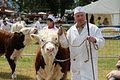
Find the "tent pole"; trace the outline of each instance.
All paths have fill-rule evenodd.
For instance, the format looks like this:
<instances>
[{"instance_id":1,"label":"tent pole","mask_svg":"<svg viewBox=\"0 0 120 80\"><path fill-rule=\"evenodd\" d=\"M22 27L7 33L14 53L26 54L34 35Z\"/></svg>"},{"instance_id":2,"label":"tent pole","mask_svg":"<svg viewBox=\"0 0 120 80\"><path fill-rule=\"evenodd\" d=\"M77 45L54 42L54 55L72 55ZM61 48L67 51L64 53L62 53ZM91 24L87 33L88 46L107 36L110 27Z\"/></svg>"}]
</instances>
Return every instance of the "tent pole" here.
<instances>
[{"instance_id":1,"label":"tent pole","mask_svg":"<svg viewBox=\"0 0 120 80\"><path fill-rule=\"evenodd\" d=\"M119 19L118 23L120 26L120 7L119 10Z\"/></svg>"},{"instance_id":2,"label":"tent pole","mask_svg":"<svg viewBox=\"0 0 120 80\"><path fill-rule=\"evenodd\" d=\"M95 76L94 69L94 65L92 53L91 42L89 41L90 54L91 60L92 72L93 76L93 80L95 80ZM86 18L87 24L88 36L90 36L89 24L88 19L88 13L86 13Z\"/></svg>"}]
</instances>

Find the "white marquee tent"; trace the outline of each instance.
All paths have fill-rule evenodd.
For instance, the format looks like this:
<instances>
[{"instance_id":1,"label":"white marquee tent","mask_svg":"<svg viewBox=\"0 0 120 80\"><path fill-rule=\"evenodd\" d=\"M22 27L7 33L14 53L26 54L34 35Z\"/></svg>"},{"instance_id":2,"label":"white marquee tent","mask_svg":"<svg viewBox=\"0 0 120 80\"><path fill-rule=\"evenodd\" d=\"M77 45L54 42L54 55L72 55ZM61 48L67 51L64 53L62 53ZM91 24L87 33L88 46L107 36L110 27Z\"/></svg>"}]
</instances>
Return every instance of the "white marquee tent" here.
<instances>
[{"instance_id":1,"label":"white marquee tent","mask_svg":"<svg viewBox=\"0 0 120 80\"><path fill-rule=\"evenodd\" d=\"M85 6L84 7L85 11L90 14L111 14L112 24L113 25L120 25L120 0L99 0L95 2L92 2L92 3Z\"/></svg>"}]
</instances>

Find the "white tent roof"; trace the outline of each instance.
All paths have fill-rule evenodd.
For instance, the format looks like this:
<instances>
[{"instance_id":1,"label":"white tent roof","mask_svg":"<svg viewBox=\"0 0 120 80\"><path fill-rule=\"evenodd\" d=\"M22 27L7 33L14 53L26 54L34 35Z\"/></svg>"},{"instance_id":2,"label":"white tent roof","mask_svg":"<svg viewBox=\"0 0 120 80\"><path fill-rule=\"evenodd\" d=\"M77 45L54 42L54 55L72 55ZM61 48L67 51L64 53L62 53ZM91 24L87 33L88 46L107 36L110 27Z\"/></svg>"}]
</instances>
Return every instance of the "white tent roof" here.
<instances>
[{"instance_id":1,"label":"white tent roof","mask_svg":"<svg viewBox=\"0 0 120 80\"><path fill-rule=\"evenodd\" d=\"M93 2L90 4L83 7L84 9L87 13L96 14L109 14L120 13L120 0L98 0L100 1Z\"/></svg>"}]
</instances>

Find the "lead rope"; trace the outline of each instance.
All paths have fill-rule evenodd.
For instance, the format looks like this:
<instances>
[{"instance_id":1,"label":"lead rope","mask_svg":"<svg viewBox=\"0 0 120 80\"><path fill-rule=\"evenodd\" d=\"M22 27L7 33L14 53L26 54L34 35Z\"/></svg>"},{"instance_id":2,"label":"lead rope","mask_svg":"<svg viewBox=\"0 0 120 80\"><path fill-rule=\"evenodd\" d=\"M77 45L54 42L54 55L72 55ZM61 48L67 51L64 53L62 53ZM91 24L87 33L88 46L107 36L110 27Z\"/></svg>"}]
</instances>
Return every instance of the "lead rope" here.
<instances>
[{"instance_id":1,"label":"lead rope","mask_svg":"<svg viewBox=\"0 0 120 80\"><path fill-rule=\"evenodd\" d=\"M65 34L65 31L64 33L65 37L69 45L73 47L80 47L85 41L85 45L87 50L88 55L87 53L88 57L84 62L85 62L85 63L89 61L89 50L87 44L87 38L83 40L83 42L81 44L77 45L72 45L69 41ZM74 57L75 57L75 56L74 55Z\"/></svg>"},{"instance_id":2,"label":"lead rope","mask_svg":"<svg viewBox=\"0 0 120 80\"><path fill-rule=\"evenodd\" d=\"M88 58L84 61L85 63L89 61L89 52L90 54L87 44L87 38L83 40L83 42L81 44L77 45L72 45L69 41L65 34L65 31L63 32L67 41L70 46L75 47L80 47L85 41L85 45L87 50L88 55L87 53ZM94 43L93 42L94 49L96 50L100 49L98 47L98 45L97 45ZM59 60L55 58L57 61L63 62L69 60L70 58L63 60ZM78 55L79 55L79 54L78 53ZM76 56L77 56L77 55L76 54ZM74 55L74 57L75 57L75 56Z\"/></svg>"}]
</instances>

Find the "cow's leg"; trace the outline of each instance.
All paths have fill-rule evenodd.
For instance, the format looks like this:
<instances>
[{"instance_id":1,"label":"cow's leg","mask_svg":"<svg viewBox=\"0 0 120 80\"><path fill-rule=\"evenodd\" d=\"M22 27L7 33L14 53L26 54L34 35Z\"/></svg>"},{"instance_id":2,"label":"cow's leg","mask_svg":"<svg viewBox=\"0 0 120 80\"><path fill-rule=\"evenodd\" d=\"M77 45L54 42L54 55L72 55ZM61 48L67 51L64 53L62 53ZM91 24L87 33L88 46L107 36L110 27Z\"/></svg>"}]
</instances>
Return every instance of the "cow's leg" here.
<instances>
[{"instance_id":1,"label":"cow's leg","mask_svg":"<svg viewBox=\"0 0 120 80\"><path fill-rule=\"evenodd\" d=\"M15 70L16 66L15 61L10 59L10 56L6 56L7 60L9 63L10 67L12 71L12 78L16 78L17 77L15 73Z\"/></svg>"},{"instance_id":2,"label":"cow's leg","mask_svg":"<svg viewBox=\"0 0 120 80\"><path fill-rule=\"evenodd\" d=\"M67 76L67 72L64 72L63 78L59 80L66 80Z\"/></svg>"},{"instance_id":3,"label":"cow's leg","mask_svg":"<svg viewBox=\"0 0 120 80\"><path fill-rule=\"evenodd\" d=\"M42 79L37 73L36 78L36 80L45 80L43 79Z\"/></svg>"}]
</instances>

